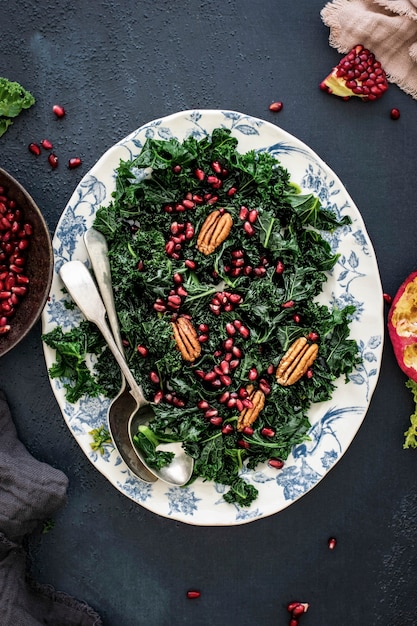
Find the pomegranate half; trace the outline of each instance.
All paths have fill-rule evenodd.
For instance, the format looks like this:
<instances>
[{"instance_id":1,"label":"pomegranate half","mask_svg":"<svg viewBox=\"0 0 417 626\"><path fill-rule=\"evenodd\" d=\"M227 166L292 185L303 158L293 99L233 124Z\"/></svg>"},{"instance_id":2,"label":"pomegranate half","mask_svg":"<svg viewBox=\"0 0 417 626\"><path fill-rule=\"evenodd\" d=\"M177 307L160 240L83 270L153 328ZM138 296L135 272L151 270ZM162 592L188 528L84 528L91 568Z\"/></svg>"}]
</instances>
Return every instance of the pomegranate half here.
<instances>
[{"instance_id":1,"label":"pomegranate half","mask_svg":"<svg viewBox=\"0 0 417 626\"><path fill-rule=\"evenodd\" d=\"M409 378L417 382L417 270L409 275L399 288L393 300L388 316L388 329L395 356L400 367Z\"/></svg>"}]
</instances>

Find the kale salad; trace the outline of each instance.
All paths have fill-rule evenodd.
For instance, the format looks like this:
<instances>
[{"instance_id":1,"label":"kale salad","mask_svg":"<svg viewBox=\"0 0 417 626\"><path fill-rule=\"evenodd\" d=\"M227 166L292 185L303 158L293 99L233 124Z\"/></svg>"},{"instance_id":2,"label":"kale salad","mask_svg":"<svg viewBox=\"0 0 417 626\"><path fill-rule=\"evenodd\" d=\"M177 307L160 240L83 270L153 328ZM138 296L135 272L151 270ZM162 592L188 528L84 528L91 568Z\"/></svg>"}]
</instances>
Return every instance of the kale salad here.
<instances>
[{"instance_id":1,"label":"kale salad","mask_svg":"<svg viewBox=\"0 0 417 626\"><path fill-rule=\"evenodd\" d=\"M237 140L228 129L218 128L202 140L190 136L183 141L148 138L137 158L119 163L111 203L96 210L93 226L104 235L108 243L114 293L127 361L146 397L154 403L156 419L137 433L136 442L154 468L170 462L169 454L158 451L159 442L180 441L195 461L193 477L227 486L225 501L248 507L257 497L257 489L243 478L242 466L253 469L263 462L279 471L295 445L308 439L310 405L331 399L338 378L347 380L360 360L357 342L350 338L350 320L355 308L350 305L340 309L319 303L319 297L337 259L324 235L350 223L350 217L340 218L322 206L316 195L303 193L290 179L290 173L267 151L239 153ZM95 326L85 321L65 333L60 326L43 335L44 342L56 351L56 359L49 371L51 377L64 380L67 401L73 403L85 395L115 397L120 387L120 374L116 363ZM87 366L86 355L95 355L95 366Z\"/></svg>"}]
</instances>

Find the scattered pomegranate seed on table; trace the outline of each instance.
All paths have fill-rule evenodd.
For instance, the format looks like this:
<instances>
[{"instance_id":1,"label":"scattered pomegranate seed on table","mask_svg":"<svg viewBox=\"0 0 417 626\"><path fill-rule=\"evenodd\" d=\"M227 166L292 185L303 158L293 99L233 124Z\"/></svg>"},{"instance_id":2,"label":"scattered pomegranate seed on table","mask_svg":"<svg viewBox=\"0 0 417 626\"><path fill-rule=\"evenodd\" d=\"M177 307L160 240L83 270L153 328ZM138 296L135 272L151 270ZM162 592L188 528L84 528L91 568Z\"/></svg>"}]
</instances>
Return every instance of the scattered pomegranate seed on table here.
<instances>
[{"instance_id":1,"label":"scattered pomegranate seed on table","mask_svg":"<svg viewBox=\"0 0 417 626\"><path fill-rule=\"evenodd\" d=\"M33 142L29 144L28 148L30 152L36 156L39 156L41 153L41 149L39 145Z\"/></svg>"},{"instance_id":2,"label":"scattered pomegranate seed on table","mask_svg":"<svg viewBox=\"0 0 417 626\"><path fill-rule=\"evenodd\" d=\"M53 146L52 142L47 139L43 139L41 142L41 146L45 149L47 150L51 150L53 147Z\"/></svg>"},{"instance_id":3,"label":"scattered pomegranate seed on table","mask_svg":"<svg viewBox=\"0 0 417 626\"><path fill-rule=\"evenodd\" d=\"M334 550L334 547L335 549L337 543L336 538L332 537L331 536L328 540L328 547L330 550Z\"/></svg>"},{"instance_id":4,"label":"scattered pomegranate seed on table","mask_svg":"<svg viewBox=\"0 0 417 626\"><path fill-rule=\"evenodd\" d=\"M188 591L187 592L187 598L190 599L195 599L200 597L201 596L201 592L197 590L190 590Z\"/></svg>"},{"instance_id":5,"label":"scattered pomegranate seed on table","mask_svg":"<svg viewBox=\"0 0 417 626\"><path fill-rule=\"evenodd\" d=\"M306 613L309 607L309 604L305 602L301 602L293 601L288 604L287 607L288 612L292 614L289 622L289 626L297 626L299 622L299 617L305 613Z\"/></svg>"},{"instance_id":6,"label":"scattered pomegranate seed on table","mask_svg":"<svg viewBox=\"0 0 417 626\"><path fill-rule=\"evenodd\" d=\"M269 110L273 112L278 112L282 110L283 108L283 103L280 101L270 103Z\"/></svg>"},{"instance_id":7,"label":"scattered pomegranate seed on table","mask_svg":"<svg viewBox=\"0 0 417 626\"><path fill-rule=\"evenodd\" d=\"M61 118L65 116L65 110L63 106L56 104L52 106L52 109L53 113L59 118Z\"/></svg>"},{"instance_id":8,"label":"scattered pomegranate seed on table","mask_svg":"<svg viewBox=\"0 0 417 626\"><path fill-rule=\"evenodd\" d=\"M74 169L80 166L82 163L81 159L78 157L74 157L69 159L68 164L69 169Z\"/></svg>"},{"instance_id":9,"label":"scattered pomegranate seed on table","mask_svg":"<svg viewBox=\"0 0 417 626\"><path fill-rule=\"evenodd\" d=\"M386 293L384 293L383 296L384 301L388 304L391 304L392 302L392 296Z\"/></svg>"},{"instance_id":10,"label":"scattered pomegranate seed on table","mask_svg":"<svg viewBox=\"0 0 417 626\"><path fill-rule=\"evenodd\" d=\"M392 108L390 112L390 115L391 119L396 120L398 120L400 117L400 113L399 109L395 108Z\"/></svg>"},{"instance_id":11,"label":"scattered pomegranate seed on table","mask_svg":"<svg viewBox=\"0 0 417 626\"><path fill-rule=\"evenodd\" d=\"M50 165L53 169L56 169L58 166L58 162L59 164L58 158L54 153L50 153L48 157L48 161Z\"/></svg>"}]
</instances>

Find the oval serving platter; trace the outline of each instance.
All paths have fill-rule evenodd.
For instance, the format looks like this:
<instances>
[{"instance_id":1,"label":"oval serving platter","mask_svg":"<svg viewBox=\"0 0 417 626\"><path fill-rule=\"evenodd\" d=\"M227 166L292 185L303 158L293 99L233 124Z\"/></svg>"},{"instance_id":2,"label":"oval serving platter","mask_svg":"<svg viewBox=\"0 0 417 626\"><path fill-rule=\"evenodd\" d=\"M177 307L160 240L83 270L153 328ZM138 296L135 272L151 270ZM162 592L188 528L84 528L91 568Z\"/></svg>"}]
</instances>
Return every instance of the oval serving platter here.
<instances>
[{"instance_id":1,"label":"oval serving platter","mask_svg":"<svg viewBox=\"0 0 417 626\"><path fill-rule=\"evenodd\" d=\"M280 471L261 464L254 470L243 469L244 478L258 488L259 496L250 507L244 508L225 502L222 497L225 487L199 479L187 487L172 487L160 481L150 484L142 482L131 473L111 444L105 444L103 453L92 450L90 431L105 424L109 400L105 398L83 398L73 406L66 401L62 380L50 379L51 386L67 426L90 461L122 494L156 514L185 523L204 526L239 525L277 513L292 504L318 484L347 450L365 417L378 377L381 363L384 331L382 290L375 254L360 213L338 177L307 145L271 123L238 112L217 110L189 110L149 122L110 148L83 178L72 195L60 218L53 239L55 267L50 296L42 315L43 332L47 333L59 324L66 330L80 321L81 313L66 307L68 296L64 295L58 272L64 262L76 259L86 262L87 257L82 234L92 225L97 208L109 203L115 187L115 171L121 160L129 160L138 155L147 138L183 140L191 135L200 140L219 127L229 128L237 139L240 153L250 150L269 151L290 172L291 180L300 186L303 193L313 193L319 197L323 207L334 211L338 217L349 215L352 225L339 228L329 239L332 249L340 255L320 297L326 305L343 307L351 303L357 308L351 324L351 335L358 343L362 362L349 378L349 383L339 379L331 401L313 405L308 415L310 421L309 440L295 447ZM48 368L54 363L56 352L44 344L45 361Z\"/></svg>"}]
</instances>

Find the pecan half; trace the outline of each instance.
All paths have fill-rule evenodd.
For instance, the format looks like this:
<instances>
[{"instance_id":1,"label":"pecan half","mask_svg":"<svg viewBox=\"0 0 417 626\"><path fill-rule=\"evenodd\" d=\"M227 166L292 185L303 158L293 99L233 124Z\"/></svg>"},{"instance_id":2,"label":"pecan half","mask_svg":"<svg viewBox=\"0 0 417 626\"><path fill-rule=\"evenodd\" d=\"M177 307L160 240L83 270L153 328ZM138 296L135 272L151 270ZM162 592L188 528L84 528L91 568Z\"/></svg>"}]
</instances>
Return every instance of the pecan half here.
<instances>
[{"instance_id":1,"label":"pecan half","mask_svg":"<svg viewBox=\"0 0 417 626\"><path fill-rule=\"evenodd\" d=\"M197 240L197 249L204 254L207 255L211 254L228 236L233 224L231 214L220 209L212 212L208 215L201 228Z\"/></svg>"},{"instance_id":2,"label":"pecan half","mask_svg":"<svg viewBox=\"0 0 417 626\"><path fill-rule=\"evenodd\" d=\"M192 362L201 354L201 345L198 339L197 333L189 319L184 317L179 317L175 322L171 322L174 334L174 338L184 360Z\"/></svg>"},{"instance_id":3,"label":"pecan half","mask_svg":"<svg viewBox=\"0 0 417 626\"><path fill-rule=\"evenodd\" d=\"M289 386L301 379L316 359L318 352L318 343L309 344L304 336L294 342L283 356L276 370L276 379L279 384L283 386Z\"/></svg>"},{"instance_id":4,"label":"pecan half","mask_svg":"<svg viewBox=\"0 0 417 626\"><path fill-rule=\"evenodd\" d=\"M237 426L237 430L241 431L247 426L253 424L264 407L265 403L265 394L260 390L255 390L254 385L248 385L246 389L248 393L248 399L250 399L252 403L251 407L244 408L240 413L238 419Z\"/></svg>"}]
</instances>

